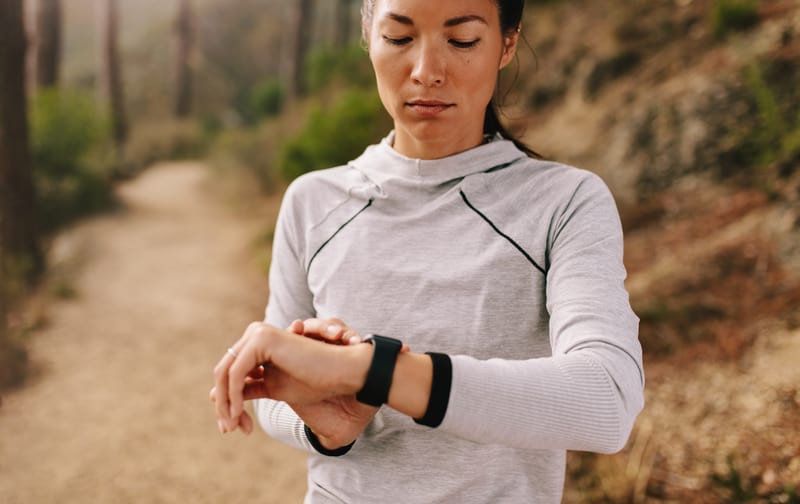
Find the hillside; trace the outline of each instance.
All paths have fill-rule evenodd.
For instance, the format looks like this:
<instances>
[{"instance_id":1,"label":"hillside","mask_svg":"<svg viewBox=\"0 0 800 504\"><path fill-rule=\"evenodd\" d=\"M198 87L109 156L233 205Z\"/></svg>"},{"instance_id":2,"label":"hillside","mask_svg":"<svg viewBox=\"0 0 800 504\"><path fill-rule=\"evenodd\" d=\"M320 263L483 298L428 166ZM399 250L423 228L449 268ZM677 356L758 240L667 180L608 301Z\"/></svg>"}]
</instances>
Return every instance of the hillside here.
<instances>
[{"instance_id":1,"label":"hillside","mask_svg":"<svg viewBox=\"0 0 800 504\"><path fill-rule=\"evenodd\" d=\"M647 404L626 452L610 458L571 453L567 502L669 502L798 502L800 479L800 371L796 363L800 358L800 172L800 2L762 0L753 23L720 27L719 2L703 0L633 2L553 2L530 11L525 32L536 52L536 68L522 60L520 81L528 89L514 98L519 106L532 106L525 125L527 142L547 156L596 171L608 182L618 201L626 230L626 260L632 304L641 318L641 339L646 353Z\"/></svg>"}]
</instances>

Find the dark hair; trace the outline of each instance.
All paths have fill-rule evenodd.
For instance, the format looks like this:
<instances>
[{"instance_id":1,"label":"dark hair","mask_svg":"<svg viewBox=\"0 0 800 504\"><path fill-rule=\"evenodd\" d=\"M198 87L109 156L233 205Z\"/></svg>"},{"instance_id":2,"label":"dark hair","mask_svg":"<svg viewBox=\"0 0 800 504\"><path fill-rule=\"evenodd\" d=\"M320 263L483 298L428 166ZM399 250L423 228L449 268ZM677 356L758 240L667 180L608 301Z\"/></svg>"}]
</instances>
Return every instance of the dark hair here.
<instances>
[{"instance_id":1,"label":"dark hair","mask_svg":"<svg viewBox=\"0 0 800 504\"><path fill-rule=\"evenodd\" d=\"M542 156L513 135L507 129L499 120L499 108L494 97L493 97L487 106L485 116L483 130L484 134L491 135L499 134L503 137L513 142L517 147L528 155L535 158L541 158ZM519 32L521 24L525 2L522 0L496 0L499 14L501 29L501 33L505 36Z\"/></svg>"},{"instance_id":2,"label":"dark hair","mask_svg":"<svg viewBox=\"0 0 800 504\"><path fill-rule=\"evenodd\" d=\"M494 135L499 134L504 138L510 140L521 150L531 157L540 158L542 157L508 131L499 120L499 109L494 96L487 106L484 120L483 131L485 135ZM503 36L511 35L519 30L521 24L525 0L495 0L497 4L501 28L501 32ZM362 6L362 22L363 38L367 41L367 26L371 23L375 0L364 0Z\"/></svg>"}]
</instances>

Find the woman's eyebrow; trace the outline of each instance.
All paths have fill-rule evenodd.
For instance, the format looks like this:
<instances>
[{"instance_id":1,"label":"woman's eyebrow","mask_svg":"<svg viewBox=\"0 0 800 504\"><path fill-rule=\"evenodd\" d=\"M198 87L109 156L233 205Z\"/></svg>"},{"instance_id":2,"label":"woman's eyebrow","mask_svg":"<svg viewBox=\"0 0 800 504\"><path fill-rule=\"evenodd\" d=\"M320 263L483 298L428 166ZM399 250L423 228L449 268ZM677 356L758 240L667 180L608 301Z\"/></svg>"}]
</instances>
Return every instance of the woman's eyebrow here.
<instances>
[{"instance_id":1,"label":"woman's eyebrow","mask_svg":"<svg viewBox=\"0 0 800 504\"><path fill-rule=\"evenodd\" d=\"M406 16L405 16L391 12L388 12L385 17L402 24L411 26L415 25L412 19Z\"/></svg>"},{"instance_id":2,"label":"woman's eyebrow","mask_svg":"<svg viewBox=\"0 0 800 504\"><path fill-rule=\"evenodd\" d=\"M445 27L452 27L457 25L475 21L479 22L488 26L488 22L482 17L478 15L464 15L466 16L461 16L447 20L444 24Z\"/></svg>"},{"instance_id":3,"label":"woman's eyebrow","mask_svg":"<svg viewBox=\"0 0 800 504\"><path fill-rule=\"evenodd\" d=\"M444 24L445 27L451 27L470 22L479 22L488 26L488 22L482 17L478 15L465 15L446 20ZM399 23L410 26L414 25L413 20L409 17L396 13L388 12L385 17Z\"/></svg>"}]
</instances>

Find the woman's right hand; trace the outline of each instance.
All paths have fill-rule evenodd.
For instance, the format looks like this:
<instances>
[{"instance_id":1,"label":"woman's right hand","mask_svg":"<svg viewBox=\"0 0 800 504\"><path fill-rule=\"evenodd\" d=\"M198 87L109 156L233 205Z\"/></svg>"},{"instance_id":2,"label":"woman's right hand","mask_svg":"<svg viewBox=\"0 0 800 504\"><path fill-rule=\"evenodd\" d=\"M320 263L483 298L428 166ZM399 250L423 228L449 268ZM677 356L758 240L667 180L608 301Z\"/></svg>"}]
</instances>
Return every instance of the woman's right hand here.
<instances>
[{"instance_id":1,"label":"woman's right hand","mask_svg":"<svg viewBox=\"0 0 800 504\"><path fill-rule=\"evenodd\" d=\"M352 394L348 396L338 396L313 403L296 404L291 402L287 403L314 433L325 448L334 449L350 444L358 438L380 408L378 408L358 402ZM322 340L331 344L349 345L362 343L362 336L338 319L315 319L296 320L286 329L296 334Z\"/></svg>"}]
</instances>

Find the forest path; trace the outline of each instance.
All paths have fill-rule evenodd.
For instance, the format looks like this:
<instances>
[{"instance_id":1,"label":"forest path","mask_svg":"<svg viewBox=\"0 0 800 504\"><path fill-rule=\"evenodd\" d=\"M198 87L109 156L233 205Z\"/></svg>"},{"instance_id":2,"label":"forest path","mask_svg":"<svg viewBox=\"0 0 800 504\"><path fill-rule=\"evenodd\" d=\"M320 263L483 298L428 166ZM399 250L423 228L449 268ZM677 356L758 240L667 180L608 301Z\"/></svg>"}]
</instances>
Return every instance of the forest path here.
<instances>
[{"instance_id":1,"label":"forest path","mask_svg":"<svg viewBox=\"0 0 800 504\"><path fill-rule=\"evenodd\" d=\"M300 502L305 491L305 456L266 437L258 428L249 438L239 433L219 435L208 396L212 367L250 321L261 318L266 300L266 280L253 261L253 239L274 217L275 201L271 211L235 212L211 186L216 183L199 163L173 163L156 166L118 188L123 209L79 225L61 235L53 246L51 262L56 269L62 263L80 263L69 283L76 296L47 307L47 325L33 335L28 349L37 371L25 387L2 398L0 410L0 503L113 503L235 502Z\"/></svg>"}]
</instances>

